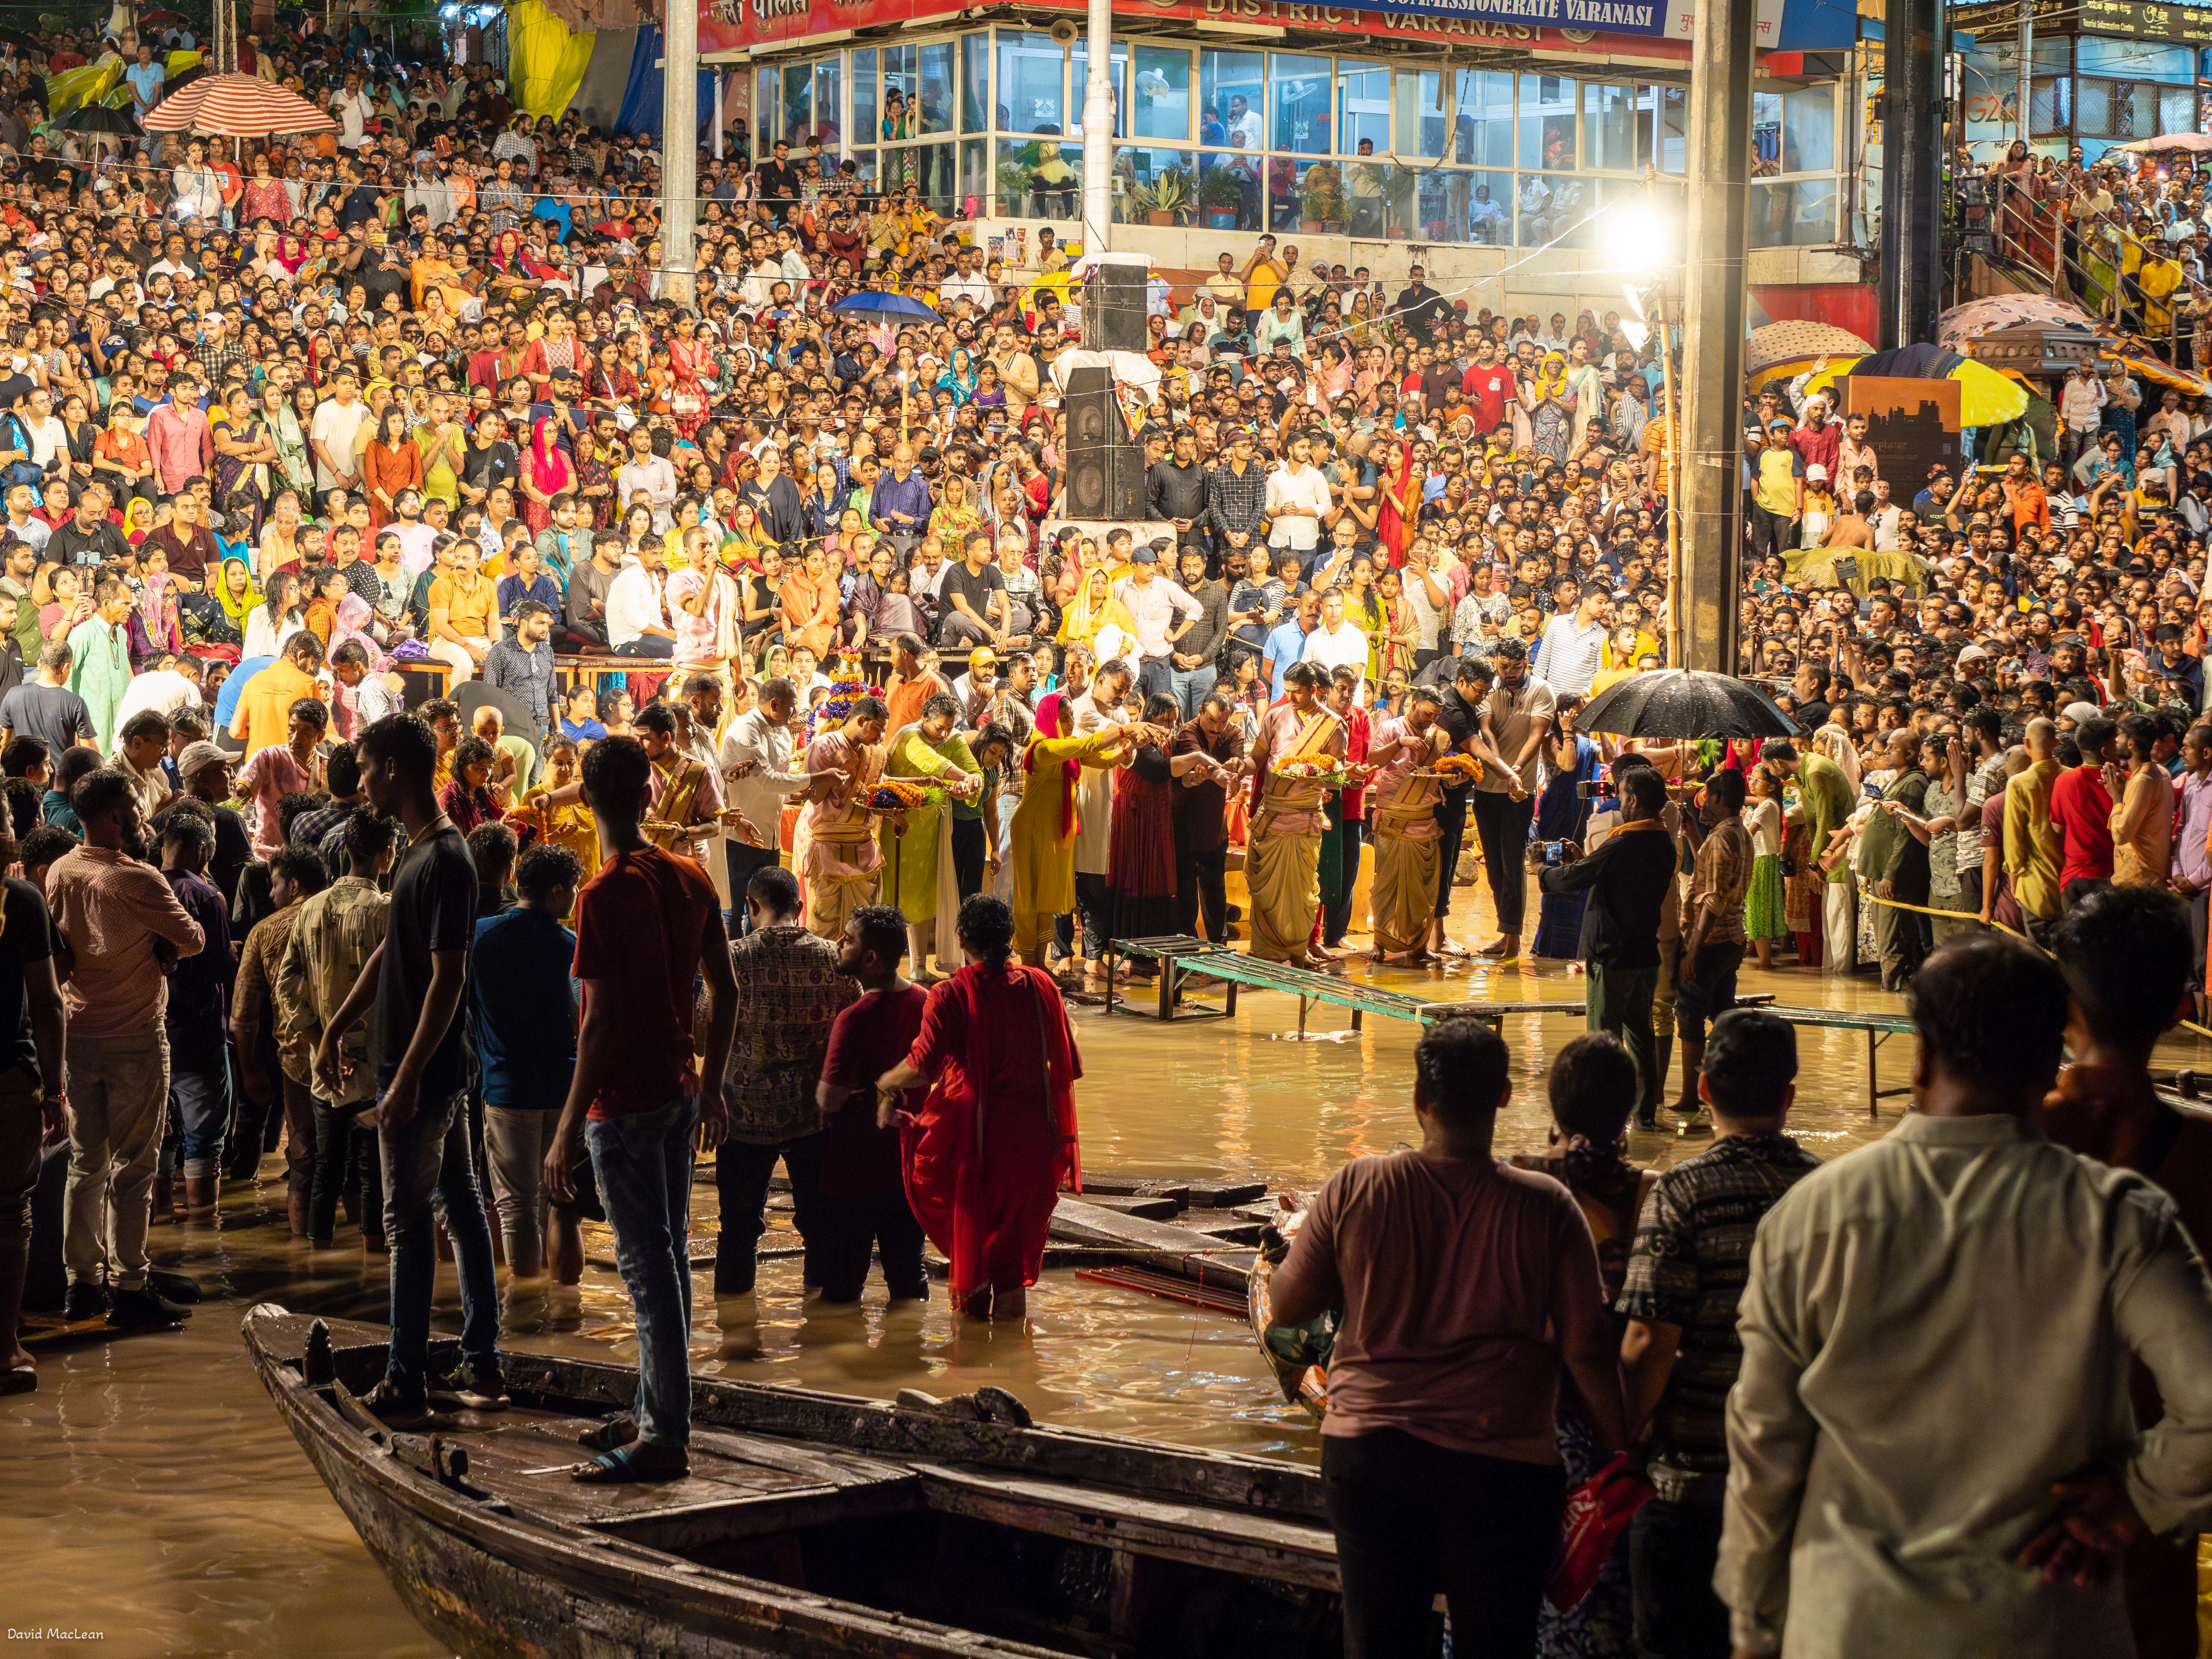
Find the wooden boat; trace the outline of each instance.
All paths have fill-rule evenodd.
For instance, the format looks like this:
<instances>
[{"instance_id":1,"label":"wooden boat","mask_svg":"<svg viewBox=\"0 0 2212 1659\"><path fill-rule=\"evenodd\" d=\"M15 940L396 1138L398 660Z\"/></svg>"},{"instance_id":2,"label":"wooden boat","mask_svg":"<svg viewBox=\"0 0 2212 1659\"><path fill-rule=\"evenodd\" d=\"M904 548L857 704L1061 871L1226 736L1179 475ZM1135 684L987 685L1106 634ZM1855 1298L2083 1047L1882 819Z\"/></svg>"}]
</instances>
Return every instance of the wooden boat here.
<instances>
[{"instance_id":1,"label":"wooden boat","mask_svg":"<svg viewBox=\"0 0 2212 1659\"><path fill-rule=\"evenodd\" d=\"M1340 1319L1337 1310L1328 1311L1303 1325L1287 1328L1273 1322L1270 1290L1273 1272L1284 1258L1312 1199L1286 1193L1276 1194L1277 1213L1268 1224L1247 1281L1248 1314L1258 1345L1287 1402L1301 1406L1317 1421L1326 1413L1327 1365Z\"/></svg>"},{"instance_id":2,"label":"wooden boat","mask_svg":"<svg viewBox=\"0 0 2212 1659\"><path fill-rule=\"evenodd\" d=\"M511 1409L457 1413L418 1434L386 1429L358 1403L386 1363L380 1328L310 1319L264 1303L245 1317L245 1340L259 1376L333 1495L413 1613L464 1656L866 1656L995 1659L1042 1654L1329 1659L1341 1651L1337 1568L1316 1473L1290 1464L954 1413L715 1378L695 1377L690 1474L665 1486L576 1486L565 1469L586 1457L576 1437L632 1403L636 1375L629 1368L532 1354L503 1355ZM453 1341L433 1340L434 1367L459 1359Z\"/></svg>"}]
</instances>

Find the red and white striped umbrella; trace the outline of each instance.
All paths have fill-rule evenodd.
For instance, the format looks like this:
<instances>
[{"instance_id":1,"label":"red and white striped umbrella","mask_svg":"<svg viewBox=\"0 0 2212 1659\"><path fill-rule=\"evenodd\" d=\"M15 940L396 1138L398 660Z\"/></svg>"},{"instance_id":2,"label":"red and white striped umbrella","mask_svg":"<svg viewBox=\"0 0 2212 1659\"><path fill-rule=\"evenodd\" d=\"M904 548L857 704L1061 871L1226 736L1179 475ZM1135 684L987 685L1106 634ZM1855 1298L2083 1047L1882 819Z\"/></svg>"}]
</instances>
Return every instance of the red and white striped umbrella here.
<instances>
[{"instance_id":1,"label":"red and white striped umbrella","mask_svg":"<svg viewBox=\"0 0 2212 1659\"><path fill-rule=\"evenodd\" d=\"M337 123L325 112L291 91L253 76L234 73L204 76L160 101L147 115L143 124L149 131L190 131L244 138L336 130Z\"/></svg>"}]
</instances>

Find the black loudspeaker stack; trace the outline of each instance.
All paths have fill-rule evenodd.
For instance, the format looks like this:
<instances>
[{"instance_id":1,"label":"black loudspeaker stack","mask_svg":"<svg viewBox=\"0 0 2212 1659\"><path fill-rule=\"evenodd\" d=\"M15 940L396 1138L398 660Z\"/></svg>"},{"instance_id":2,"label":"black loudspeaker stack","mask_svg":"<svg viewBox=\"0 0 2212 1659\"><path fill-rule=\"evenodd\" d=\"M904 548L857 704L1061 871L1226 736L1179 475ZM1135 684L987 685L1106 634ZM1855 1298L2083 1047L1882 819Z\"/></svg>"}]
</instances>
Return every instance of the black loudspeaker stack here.
<instances>
[{"instance_id":1,"label":"black loudspeaker stack","mask_svg":"<svg viewBox=\"0 0 2212 1659\"><path fill-rule=\"evenodd\" d=\"M1085 275L1081 298L1082 344L1088 350L1145 352L1148 348L1146 325L1148 269L1144 264L1100 263Z\"/></svg>"},{"instance_id":2,"label":"black loudspeaker stack","mask_svg":"<svg viewBox=\"0 0 2212 1659\"><path fill-rule=\"evenodd\" d=\"M1066 516L1080 521L1141 521L1148 516L1143 450L1131 440L1116 397L1112 373L1103 367L1072 370L1067 388L1068 480L1066 498ZM1086 328L1091 304L1086 295Z\"/></svg>"}]
</instances>

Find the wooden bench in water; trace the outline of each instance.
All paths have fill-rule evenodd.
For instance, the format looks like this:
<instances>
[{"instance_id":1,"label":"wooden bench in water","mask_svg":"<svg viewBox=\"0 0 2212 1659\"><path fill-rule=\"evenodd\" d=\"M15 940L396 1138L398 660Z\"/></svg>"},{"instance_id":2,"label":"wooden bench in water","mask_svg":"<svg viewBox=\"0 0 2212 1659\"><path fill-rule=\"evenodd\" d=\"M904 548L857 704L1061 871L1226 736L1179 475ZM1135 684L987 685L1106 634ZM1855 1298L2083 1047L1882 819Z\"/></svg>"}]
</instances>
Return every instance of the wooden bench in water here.
<instances>
[{"instance_id":1,"label":"wooden bench in water","mask_svg":"<svg viewBox=\"0 0 2212 1659\"><path fill-rule=\"evenodd\" d=\"M634 1369L539 1355L504 1356L511 1410L453 1413L419 1434L386 1429L357 1401L384 1371L381 1330L333 1321L325 1347L309 1319L263 1304L244 1322L248 1353L289 1427L408 1607L441 1640L464 1655L877 1656L878 1659L1266 1653L1291 1659L1331 1659L1340 1651L1336 1563L1316 1473L1282 1462L718 1378L694 1377L690 1474L662 1486L578 1486L565 1468L586 1457L575 1437L633 1400ZM434 1368L458 1358L454 1342L432 1341Z\"/></svg>"}]
</instances>

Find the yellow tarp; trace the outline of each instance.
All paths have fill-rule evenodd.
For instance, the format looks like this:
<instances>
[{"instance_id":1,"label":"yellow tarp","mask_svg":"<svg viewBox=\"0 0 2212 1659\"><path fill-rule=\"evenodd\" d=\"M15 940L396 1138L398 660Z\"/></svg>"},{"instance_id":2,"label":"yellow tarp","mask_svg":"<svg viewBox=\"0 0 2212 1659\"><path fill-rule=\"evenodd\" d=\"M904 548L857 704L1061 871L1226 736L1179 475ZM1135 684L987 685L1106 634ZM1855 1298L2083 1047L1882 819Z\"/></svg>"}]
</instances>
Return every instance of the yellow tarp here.
<instances>
[{"instance_id":1,"label":"yellow tarp","mask_svg":"<svg viewBox=\"0 0 2212 1659\"><path fill-rule=\"evenodd\" d=\"M522 0L507 8L509 48L508 84L514 107L532 117L561 117L576 94L593 51L595 32L574 33L537 0Z\"/></svg>"}]
</instances>

